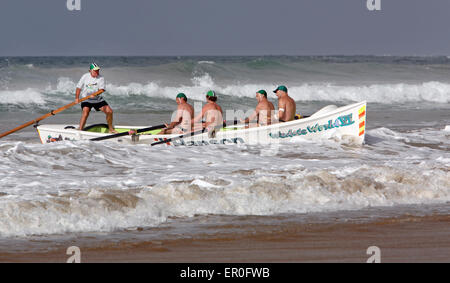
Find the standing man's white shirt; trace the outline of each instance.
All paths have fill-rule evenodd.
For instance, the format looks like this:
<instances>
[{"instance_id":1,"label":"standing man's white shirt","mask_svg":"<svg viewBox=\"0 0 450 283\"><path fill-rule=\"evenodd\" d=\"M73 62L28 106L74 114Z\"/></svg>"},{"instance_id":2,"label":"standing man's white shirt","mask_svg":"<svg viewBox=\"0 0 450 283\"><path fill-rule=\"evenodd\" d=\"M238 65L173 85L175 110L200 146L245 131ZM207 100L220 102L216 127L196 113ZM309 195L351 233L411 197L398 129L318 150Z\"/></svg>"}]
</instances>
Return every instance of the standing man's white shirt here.
<instances>
[{"instance_id":1,"label":"standing man's white shirt","mask_svg":"<svg viewBox=\"0 0 450 283\"><path fill-rule=\"evenodd\" d=\"M90 73L85 73L81 78L76 87L81 89L80 98L84 98L102 89L106 90L105 85L105 78L100 75L96 77L92 77ZM98 103L104 101L103 97L100 95L94 97L87 100L86 101L86 102L93 103Z\"/></svg>"}]
</instances>

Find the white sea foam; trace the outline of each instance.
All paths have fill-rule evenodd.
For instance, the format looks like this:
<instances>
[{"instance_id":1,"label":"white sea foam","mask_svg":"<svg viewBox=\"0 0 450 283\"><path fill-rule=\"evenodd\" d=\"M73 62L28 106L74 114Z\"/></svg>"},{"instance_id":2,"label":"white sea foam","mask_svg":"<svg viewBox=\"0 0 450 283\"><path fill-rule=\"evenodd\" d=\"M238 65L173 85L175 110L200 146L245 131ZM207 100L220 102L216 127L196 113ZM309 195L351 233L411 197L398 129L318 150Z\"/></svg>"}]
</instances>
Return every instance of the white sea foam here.
<instances>
[{"instance_id":1,"label":"white sea foam","mask_svg":"<svg viewBox=\"0 0 450 283\"><path fill-rule=\"evenodd\" d=\"M360 86L342 86L327 84L311 85L313 84L293 85L289 87L289 94L297 101L364 101L382 103L427 102L446 103L450 103L450 84L446 84L437 82L430 82L419 85L395 84ZM158 97L173 98L174 93L184 92L194 99L202 100L207 90L213 89L220 93L232 96L253 98L257 90L262 89L266 89L270 93L275 85L261 84L239 84L223 86L217 85L209 75L199 77L192 78L193 85L190 86L168 87L161 86L155 83L143 84L134 83L126 86L117 86L113 84L108 86L108 91L113 95L133 94L144 95L151 97Z\"/></svg>"},{"instance_id":2,"label":"white sea foam","mask_svg":"<svg viewBox=\"0 0 450 283\"><path fill-rule=\"evenodd\" d=\"M450 201L450 180L448 142L444 132L438 129L426 129L403 133L386 128L371 129L366 133L376 144L368 144L363 147L353 147L330 140L317 143L289 143L279 148L244 146L215 146L200 148L165 148L151 149L146 146L125 146L112 143L66 142L42 145L19 142L0 142L0 236L24 236L32 234L48 234L72 232L107 231L135 227L156 226L166 221L170 217L187 217L210 214L231 215L275 215L285 213L303 213L361 209L376 206L394 206L408 204L421 204L444 203Z\"/></svg>"},{"instance_id":3,"label":"white sea foam","mask_svg":"<svg viewBox=\"0 0 450 283\"><path fill-rule=\"evenodd\" d=\"M386 103L405 102L423 102L450 103L450 84L435 82L428 82L421 84L379 84L371 85L351 86L327 84L302 84L289 86L289 94L297 101L359 101L366 100L369 102ZM260 89L266 89L270 94L275 85L273 84L239 84L223 85L217 84L211 76L207 73L202 76L192 78L192 85L181 85L177 87L170 87L162 86L154 82L146 84L136 83L130 83L129 85L119 86L112 84L108 84L108 90L110 94L115 95L131 94L138 95L145 95L151 97L160 97L173 98L174 93L184 92L194 99L202 100L207 90L213 89L222 94L240 97L254 97L256 91Z\"/></svg>"},{"instance_id":4,"label":"white sea foam","mask_svg":"<svg viewBox=\"0 0 450 283\"><path fill-rule=\"evenodd\" d=\"M438 82L429 82L420 84L385 84L363 85L309 84L289 84L289 94L297 101L366 101L384 104L414 102L428 102L444 104L450 102L450 84ZM253 98L257 90L266 89L270 96L276 84L243 84L239 83L224 85L216 83L213 77L206 73L201 76L196 76L191 79L192 85L166 86L156 82L141 83L133 82L123 85L118 85L107 81L107 95L116 96L141 96L165 98L172 99L176 93L183 92L187 94L189 98L197 100L204 100L205 93L212 89L221 94L238 97L246 97ZM43 104L48 95L62 95L67 98L73 96L77 83L66 77L60 77L55 87L48 86L44 93L31 88L21 91L0 91L1 104Z\"/></svg>"},{"instance_id":5,"label":"white sea foam","mask_svg":"<svg viewBox=\"0 0 450 283\"><path fill-rule=\"evenodd\" d=\"M35 90L29 88L21 91L10 91L8 90L0 91L0 104L26 105L36 104L38 105L42 105L46 103L45 95Z\"/></svg>"},{"instance_id":6,"label":"white sea foam","mask_svg":"<svg viewBox=\"0 0 450 283\"><path fill-rule=\"evenodd\" d=\"M419 102L423 101L427 102L446 103L450 103L450 84L435 82L429 82L421 84L393 84L353 86L319 85L304 85L292 88L293 97L297 100L303 100L307 101L314 100L327 100L331 101L336 100L360 101L365 100L369 102L385 103L402 102Z\"/></svg>"},{"instance_id":7,"label":"white sea foam","mask_svg":"<svg viewBox=\"0 0 450 283\"><path fill-rule=\"evenodd\" d=\"M107 188L96 188L78 191L74 190L27 200L4 197L0 204L0 236L23 236L33 234L48 234L89 231L111 231L119 229L145 226L150 227L156 226L166 221L168 217L188 217L211 214L226 215L274 215L284 213L302 213L360 209L372 206L389 206L422 203L442 203L450 200L450 193L445 186L449 186L449 173L439 172L426 176L412 172L405 172L387 167L364 167L352 168L354 175L338 177L333 173L325 170L301 171L287 178L259 176L265 171L256 172L257 176L251 182L247 181L227 186L208 185L203 179L196 179L190 183L180 184L161 184L151 187L130 190ZM35 190L43 184L33 184Z\"/></svg>"},{"instance_id":8,"label":"white sea foam","mask_svg":"<svg viewBox=\"0 0 450 283\"><path fill-rule=\"evenodd\" d=\"M215 64L215 62L213 61L198 61L198 64Z\"/></svg>"}]
</instances>

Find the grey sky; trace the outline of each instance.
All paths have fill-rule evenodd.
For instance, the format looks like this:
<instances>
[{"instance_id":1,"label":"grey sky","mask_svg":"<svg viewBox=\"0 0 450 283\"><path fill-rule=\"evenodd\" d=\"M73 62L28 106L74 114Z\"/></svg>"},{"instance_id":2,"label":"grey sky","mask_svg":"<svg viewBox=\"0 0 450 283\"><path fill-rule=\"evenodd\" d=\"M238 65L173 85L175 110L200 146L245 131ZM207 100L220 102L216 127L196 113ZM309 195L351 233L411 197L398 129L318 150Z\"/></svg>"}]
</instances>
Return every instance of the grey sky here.
<instances>
[{"instance_id":1,"label":"grey sky","mask_svg":"<svg viewBox=\"0 0 450 283\"><path fill-rule=\"evenodd\" d=\"M366 0L120 0L81 0L82 11L67 11L66 0L0 0L0 56L29 55L281 55L353 54L400 55L450 55L450 37L448 32L450 25L450 0L381 0L383 11L371 12L366 9Z\"/></svg>"}]
</instances>

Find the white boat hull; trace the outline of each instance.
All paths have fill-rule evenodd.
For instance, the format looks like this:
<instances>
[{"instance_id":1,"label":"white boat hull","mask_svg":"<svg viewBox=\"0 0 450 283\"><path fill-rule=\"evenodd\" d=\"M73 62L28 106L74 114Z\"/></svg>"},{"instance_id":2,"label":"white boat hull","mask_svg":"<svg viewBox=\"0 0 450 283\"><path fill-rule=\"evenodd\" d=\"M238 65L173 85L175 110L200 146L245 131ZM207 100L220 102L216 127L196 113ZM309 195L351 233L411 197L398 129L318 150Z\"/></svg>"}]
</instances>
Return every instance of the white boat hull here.
<instances>
[{"instance_id":1,"label":"white boat hull","mask_svg":"<svg viewBox=\"0 0 450 283\"><path fill-rule=\"evenodd\" d=\"M363 144L365 135L366 101L341 107L328 106L317 112L310 117L283 123L279 123L262 127L256 127L247 129L243 128L238 128L234 130L220 131L216 132L215 136L205 133L174 140L165 144L175 146L199 146L215 144L273 144L300 138L310 140L317 140L348 136L352 138L354 142ZM106 133L99 133L76 130L77 125L43 125L36 127L42 143L48 143L56 141L71 140L71 141L84 140L110 135ZM125 136L107 140L128 144L151 144L155 142L170 139L179 135L138 135L136 136ZM116 129L125 128L140 129L146 126L116 126ZM232 126L230 128L237 128Z\"/></svg>"}]
</instances>

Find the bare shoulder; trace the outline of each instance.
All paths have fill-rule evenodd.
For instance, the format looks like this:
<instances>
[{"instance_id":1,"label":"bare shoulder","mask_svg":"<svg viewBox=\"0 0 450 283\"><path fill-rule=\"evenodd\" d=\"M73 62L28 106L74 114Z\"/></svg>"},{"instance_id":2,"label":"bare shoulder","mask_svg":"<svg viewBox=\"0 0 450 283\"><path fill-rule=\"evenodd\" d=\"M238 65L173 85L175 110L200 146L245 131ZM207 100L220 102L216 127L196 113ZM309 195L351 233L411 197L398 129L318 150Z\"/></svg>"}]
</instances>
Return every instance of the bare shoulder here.
<instances>
[{"instance_id":1,"label":"bare shoulder","mask_svg":"<svg viewBox=\"0 0 450 283\"><path fill-rule=\"evenodd\" d=\"M270 109L274 106L273 105L270 101L264 101L260 102L257 106L258 109L267 110L265 109Z\"/></svg>"},{"instance_id":2,"label":"bare shoulder","mask_svg":"<svg viewBox=\"0 0 450 283\"><path fill-rule=\"evenodd\" d=\"M207 110L211 109L211 104L208 103L204 105L202 109L206 111Z\"/></svg>"},{"instance_id":3,"label":"bare shoulder","mask_svg":"<svg viewBox=\"0 0 450 283\"><path fill-rule=\"evenodd\" d=\"M180 104L178 107L179 110L188 110L192 107L188 104Z\"/></svg>"},{"instance_id":4,"label":"bare shoulder","mask_svg":"<svg viewBox=\"0 0 450 283\"><path fill-rule=\"evenodd\" d=\"M205 104L202 109L202 113L204 114L210 110L215 109L214 106L208 103L209 104Z\"/></svg>"},{"instance_id":5,"label":"bare shoulder","mask_svg":"<svg viewBox=\"0 0 450 283\"><path fill-rule=\"evenodd\" d=\"M286 97L283 97L279 99L278 104L279 107L284 107L286 105L287 101L288 101Z\"/></svg>"},{"instance_id":6,"label":"bare shoulder","mask_svg":"<svg viewBox=\"0 0 450 283\"><path fill-rule=\"evenodd\" d=\"M256 108L254 109L258 110L262 109L264 107L263 102L259 102L256 106Z\"/></svg>"},{"instance_id":7,"label":"bare shoulder","mask_svg":"<svg viewBox=\"0 0 450 283\"><path fill-rule=\"evenodd\" d=\"M268 102L270 109L274 110L275 108L272 102L268 101Z\"/></svg>"}]
</instances>

